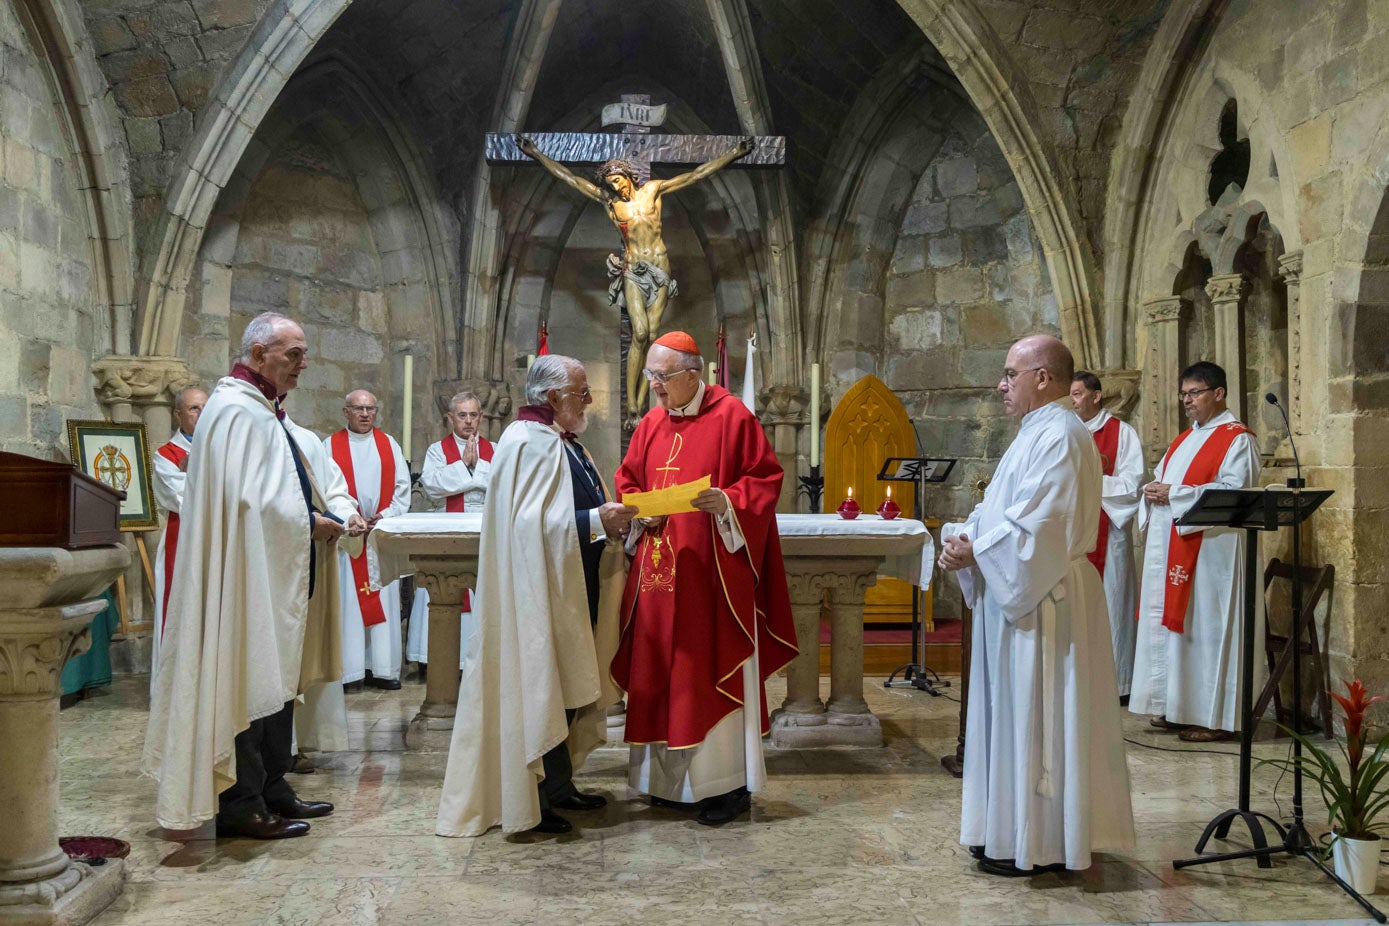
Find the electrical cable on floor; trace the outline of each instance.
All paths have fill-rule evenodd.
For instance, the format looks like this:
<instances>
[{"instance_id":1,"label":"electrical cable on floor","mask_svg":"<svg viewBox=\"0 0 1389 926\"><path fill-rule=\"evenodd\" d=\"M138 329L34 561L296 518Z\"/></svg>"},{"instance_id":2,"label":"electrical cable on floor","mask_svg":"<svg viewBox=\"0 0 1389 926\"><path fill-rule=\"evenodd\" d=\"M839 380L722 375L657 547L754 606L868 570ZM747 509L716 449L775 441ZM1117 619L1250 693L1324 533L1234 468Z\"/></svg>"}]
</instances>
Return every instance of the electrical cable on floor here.
<instances>
[{"instance_id":1,"label":"electrical cable on floor","mask_svg":"<svg viewBox=\"0 0 1389 926\"><path fill-rule=\"evenodd\" d=\"M1132 745L1159 751L1188 754L1207 754L1239 758L1239 753L1215 750L1195 748L1182 748L1161 746L1154 744L1141 742L1125 736L1124 741Z\"/></svg>"}]
</instances>

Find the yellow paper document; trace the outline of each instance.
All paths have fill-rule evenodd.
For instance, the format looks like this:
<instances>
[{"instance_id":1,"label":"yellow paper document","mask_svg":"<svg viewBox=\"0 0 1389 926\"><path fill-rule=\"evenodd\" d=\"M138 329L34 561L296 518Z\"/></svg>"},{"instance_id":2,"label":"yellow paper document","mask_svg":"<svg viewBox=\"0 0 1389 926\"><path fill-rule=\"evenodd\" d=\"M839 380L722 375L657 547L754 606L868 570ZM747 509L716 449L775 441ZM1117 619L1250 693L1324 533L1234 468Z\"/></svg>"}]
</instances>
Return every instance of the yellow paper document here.
<instances>
[{"instance_id":1,"label":"yellow paper document","mask_svg":"<svg viewBox=\"0 0 1389 926\"><path fill-rule=\"evenodd\" d=\"M710 477L706 475L698 480L657 490L623 494L622 503L638 509L638 517L650 517L695 511L692 500L702 491L710 488Z\"/></svg>"}]
</instances>

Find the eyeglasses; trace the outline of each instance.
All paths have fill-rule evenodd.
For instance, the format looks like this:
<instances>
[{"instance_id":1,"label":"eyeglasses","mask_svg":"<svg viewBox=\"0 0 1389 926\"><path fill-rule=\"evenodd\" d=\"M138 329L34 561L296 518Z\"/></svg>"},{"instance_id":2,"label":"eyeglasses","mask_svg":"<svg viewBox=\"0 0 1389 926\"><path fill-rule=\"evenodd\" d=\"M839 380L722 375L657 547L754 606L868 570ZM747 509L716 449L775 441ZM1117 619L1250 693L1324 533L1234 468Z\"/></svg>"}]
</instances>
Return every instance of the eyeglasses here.
<instances>
[{"instance_id":1,"label":"eyeglasses","mask_svg":"<svg viewBox=\"0 0 1389 926\"><path fill-rule=\"evenodd\" d=\"M1024 373L1034 372L1045 369L1043 366L1026 370L1018 371L1005 368L1001 379L1011 385L1018 377Z\"/></svg>"},{"instance_id":2,"label":"eyeglasses","mask_svg":"<svg viewBox=\"0 0 1389 926\"><path fill-rule=\"evenodd\" d=\"M361 413L376 412L379 407L372 405L349 405L344 406L345 410L352 412Z\"/></svg>"},{"instance_id":3,"label":"eyeglasses","mask_svg":"<svg viewBox=\"0 0 1389 926\"><path fill-rule=\"evenodd\" d=\"M1206 392L1213 391L1216 387L1208 387L1204 388L1177 392L1179 400L1184 400L1188 398L1194 398Z\"/></svg>"},{"instance_id":4,"label":"eyeglasses","mask_svg":"<svg viewBox=\"0 0 1389 926\"><path fill-rule=\"evenodd\" d=\"M666 383L675 377L685 373L696 372L693 368L686 368L681 370L664 373L653 371L645 368L642 372L648 382Z\"/></svg>"},{"instance_id":5,"label":"eyeglasses","mask_svg":"<svg viewBox=\"0 0 1389 926\"><path fill-rule=\"evenodd\" d=\"M591 399L592 395L590 387L585 387L581 392L565 391L561 391L559 395L566 397L578 397L584 400Z\"/></svg>"}]
</instances>

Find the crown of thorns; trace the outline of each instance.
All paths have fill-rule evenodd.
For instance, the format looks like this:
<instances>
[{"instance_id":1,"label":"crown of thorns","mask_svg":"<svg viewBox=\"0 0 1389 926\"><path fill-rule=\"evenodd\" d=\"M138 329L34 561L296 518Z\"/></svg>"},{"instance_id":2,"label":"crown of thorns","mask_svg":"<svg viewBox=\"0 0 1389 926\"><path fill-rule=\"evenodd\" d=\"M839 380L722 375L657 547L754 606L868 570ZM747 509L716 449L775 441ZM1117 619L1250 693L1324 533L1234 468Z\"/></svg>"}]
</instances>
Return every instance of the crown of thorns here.
<instances>
[{"instance_id":1,"label":"crown of thorns","mask_svg":"<svg viewBox=\"0 0 1389 926\"><path fill-rule=\"evenodd\" d=\"M639 178L634 166L629 160L618 158L603 163L596 171L596 180L600 183L610 176L621 175L626 177L635 184Z\"/></svg>"}]
</instances>

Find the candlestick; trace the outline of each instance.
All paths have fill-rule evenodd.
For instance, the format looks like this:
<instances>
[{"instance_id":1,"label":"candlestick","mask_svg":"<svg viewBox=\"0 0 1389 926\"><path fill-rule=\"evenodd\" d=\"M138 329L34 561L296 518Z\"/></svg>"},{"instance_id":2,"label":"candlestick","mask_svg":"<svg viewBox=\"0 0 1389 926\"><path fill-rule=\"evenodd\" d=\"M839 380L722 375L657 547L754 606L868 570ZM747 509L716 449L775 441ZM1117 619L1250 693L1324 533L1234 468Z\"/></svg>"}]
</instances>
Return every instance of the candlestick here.
<instances>
[{"instance_id":1,"label":"candlestick","mask_svg":"<svg viewBox=\"0 0 1389 926\"><path fill-rule=\"evenodd\" d=\"M819 363L813 363L811 369L810 402L810 465L814 467L820 465L820 376L821 372Z\"/></svg>"},{"instance_id":2,"label":"candlestick","mask_svg":"<svg viewBox=\"0 0 1389 926\"><path fill-rule=\"evenodd\" d=\"M411 436L413 416L413 355L407 353L404 358L403 380L404 378L402 453L407 462L411 459Z\"/></svg>"}]
</instances>

